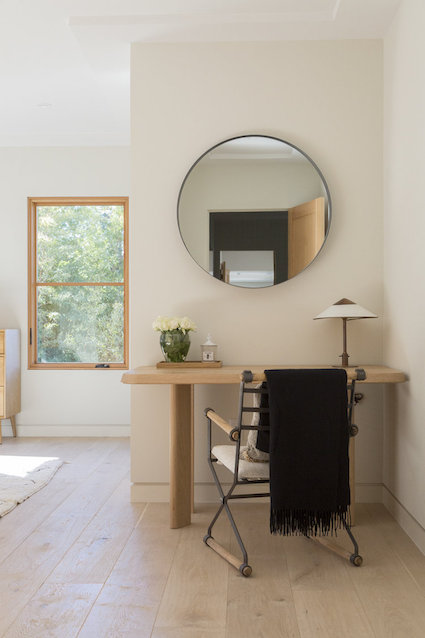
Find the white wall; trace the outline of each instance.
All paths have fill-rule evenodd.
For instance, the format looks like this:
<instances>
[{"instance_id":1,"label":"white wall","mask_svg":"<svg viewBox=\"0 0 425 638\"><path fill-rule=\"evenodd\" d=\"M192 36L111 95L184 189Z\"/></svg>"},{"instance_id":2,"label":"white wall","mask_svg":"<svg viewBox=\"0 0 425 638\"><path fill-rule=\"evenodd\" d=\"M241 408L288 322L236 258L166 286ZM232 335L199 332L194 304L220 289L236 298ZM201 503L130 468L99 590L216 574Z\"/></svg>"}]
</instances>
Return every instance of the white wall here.
<instances>
[{"instance_id":1,"label":"white wall","mask_svg":"<svg viewBox=\"0 0 425 638\"><path fill-rule=\"evenodd\" d=\"M424 278L425 266L425 228L423 160L425 152L425 77L423 71L423 61L425 57L425 42L423 36L425 25L425 3L421 0L404 0L385 39L384 76L384 140L384 302L385 312L384 341L385 363L405 370L410 378L409 383L394 388L386 394L385 411L384 481L387 488L385 501L417 543L425 551L425 364L425 345L424 330L425 308Z\"/></svg>"},{"instance_id":2,"label":"white wall","mask_svg":"<svg viewBox=\"0 0 425 638\"><path fill-rule=\"evenodd\" d=\"M22 411L17 417L18 433L25 436L40 435L87 435L128 434L129 416L129 389L120 383L121 371L79 371L27 370L27 196L110 195L128 195L130 179L130 153L128 148L53 148L0 148L1 207L0 212L1 245L0 256L0 327L21 329L22 369ZM8 433L8 421L4 425L4 434Z\"/></svg>"},{"instance_id":3,"label":"white wall","mask_svg":"<svg viewBox=\"0 0 425 638\"><path fill-rule=\"evenodd\" d=\"M131 236L132 300L132 365L151 365L160 359L158 336L150 327L156 315L188 314L198 325L189 357L198 358L199 345L210 331L219 345L219 355L225 364L293 364L337 363L342 347L339 320L313 322L314 315L344 296L382 315L382 43L377 41L335 41L325 42L173 44L135 44L132 48L132 209ZM333 203L333 220L328 241L314 264L293 279L278 286L256 290L231 287L216 280L196 266L181 241L176 220L176 204L181 183L193 162L208 148L227 137L254 133L279 137L303 149L318 165L328 183ZM132 387L132 470L133 498L166 498L168 477L168 387ZM365 387L365 401L357 410L363 427L358 438L357 481L361 484L382 484L382 388ZM233 388L199 387L196 400L196 477L199 499L205 482L211 482L205 460L203 406L212 405L231 417L236 404ZM352 363L379 363L382 359L382 324L380 319L354 322L349 325L349 348Z\"/></svg>"}]
</instances>

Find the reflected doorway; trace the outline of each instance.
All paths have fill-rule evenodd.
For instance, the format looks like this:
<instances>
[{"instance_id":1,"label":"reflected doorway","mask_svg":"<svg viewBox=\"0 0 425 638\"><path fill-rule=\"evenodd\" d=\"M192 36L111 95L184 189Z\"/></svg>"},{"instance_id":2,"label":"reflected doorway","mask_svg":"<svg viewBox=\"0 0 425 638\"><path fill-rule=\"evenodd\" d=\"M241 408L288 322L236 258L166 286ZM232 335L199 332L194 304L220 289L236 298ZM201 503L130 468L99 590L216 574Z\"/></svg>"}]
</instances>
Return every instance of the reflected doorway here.
<instances>
[{"instance_id":1,"label":"reflected doorway","mask_svg":"<svg viewBox=\"0 0 425 638\"><path fill-rule=\"evenodd\" d=\"M246 287L266 287L287 280L288 276L288 211L221 211L219 212L210 212L210 269L214 277L226 281L235 285ZM258 283L254 284L256 278Z\"/></svg>"}]
</instances>

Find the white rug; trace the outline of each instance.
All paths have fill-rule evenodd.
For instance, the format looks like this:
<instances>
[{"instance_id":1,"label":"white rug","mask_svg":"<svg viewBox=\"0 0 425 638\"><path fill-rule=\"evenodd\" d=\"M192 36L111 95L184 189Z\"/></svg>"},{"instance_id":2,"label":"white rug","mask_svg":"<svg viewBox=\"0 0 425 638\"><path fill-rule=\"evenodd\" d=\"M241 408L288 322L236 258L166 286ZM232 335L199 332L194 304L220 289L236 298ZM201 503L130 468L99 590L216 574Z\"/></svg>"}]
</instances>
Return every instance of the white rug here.
<instances>
[{"instance_id":1,"label":"white rug","mask_svg":"<svg viewBox=\"0 0 425 638\"><path fill-rule=\"evenodd\" d=\"M63 461L55 457L15 456L0 455L0 517L5 515L22 502L46 485L58 469L63 463Z\"/></svg>"}]
</instances>

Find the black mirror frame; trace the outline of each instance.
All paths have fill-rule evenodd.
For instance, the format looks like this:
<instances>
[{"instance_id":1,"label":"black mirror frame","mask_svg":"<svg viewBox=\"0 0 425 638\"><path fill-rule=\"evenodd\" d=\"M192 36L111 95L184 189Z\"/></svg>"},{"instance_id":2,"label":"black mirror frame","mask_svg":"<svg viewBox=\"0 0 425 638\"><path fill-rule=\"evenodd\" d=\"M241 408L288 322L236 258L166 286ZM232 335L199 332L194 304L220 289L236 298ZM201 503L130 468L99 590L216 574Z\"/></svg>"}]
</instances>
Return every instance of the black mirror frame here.
<instances>
[{"instance_id":1,"label":"black mirror frame","mask_svg":"<svg viewBox=\"0 0 425 638\"><path fill-rule=\"evenodd\" d=\"M332 201L328 185L324 177L322 172L314 161L307 153L297 146L279 137L257 133L251 134L237 135L223 140L209 148L193 163L187 172L180 187L177 202L177 223L181 239L188 253L201 270L217 281L233 287L252 289L251 287L243 286L239 286L236 284L231 284L221 279L218 279L212 275L202 266L194 258L185 241L181 230L179 213L181 196L185 185L192 171L204 157L216 148L228 142L246 138L259 137L277 141L293 148L307 159L317 172L322 182L326 194L327 204L327 221L324 239L321 247L318 251L315 256L304 269L291 278L292 280L313 264L321 252L326 242L328 237L332 219ZM290 280L289 279L269 286L265 286L265 288L270 288L285 283ZM256 290L263 287L252 287Z\"/></svg>"}]
</instances>

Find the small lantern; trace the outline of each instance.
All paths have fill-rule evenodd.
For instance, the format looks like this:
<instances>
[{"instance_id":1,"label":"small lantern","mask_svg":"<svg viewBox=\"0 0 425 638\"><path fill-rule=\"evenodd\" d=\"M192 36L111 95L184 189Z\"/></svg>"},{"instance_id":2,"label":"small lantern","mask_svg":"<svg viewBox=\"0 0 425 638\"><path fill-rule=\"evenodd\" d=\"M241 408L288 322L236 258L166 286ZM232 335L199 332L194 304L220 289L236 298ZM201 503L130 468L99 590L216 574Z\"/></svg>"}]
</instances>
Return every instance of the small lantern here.
<instances>
[{"instance_id":1,"label":"small lantern","mask_svg":"<svg viewBox=\"0 0 425 638\"><path fill-rule=\"evenodd\" d=\"M217 361L217 345L213 342L210 334L208 334L207 339L205 343L201 345L201 358L203 362Z\"/></svg>"}]
</instances>

